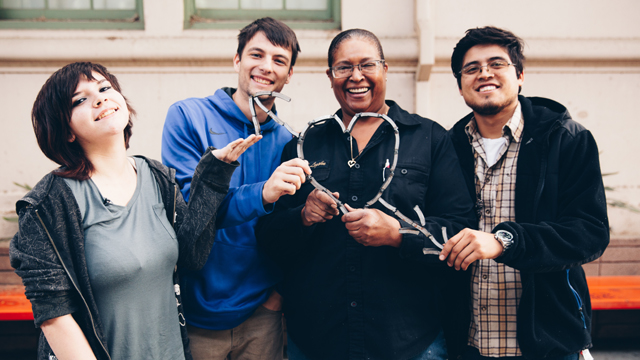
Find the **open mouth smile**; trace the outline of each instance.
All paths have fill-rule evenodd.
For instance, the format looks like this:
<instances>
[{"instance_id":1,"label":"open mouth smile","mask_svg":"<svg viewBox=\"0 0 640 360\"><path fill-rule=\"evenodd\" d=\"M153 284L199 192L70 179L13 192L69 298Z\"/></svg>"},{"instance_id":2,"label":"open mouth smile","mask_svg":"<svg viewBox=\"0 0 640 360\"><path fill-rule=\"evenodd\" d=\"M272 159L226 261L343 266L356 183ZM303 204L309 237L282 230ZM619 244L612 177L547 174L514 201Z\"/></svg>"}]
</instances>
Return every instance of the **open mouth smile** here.
<instances>
[{"instance_id":1,"label":"open mouth smile","mask_svg":"<svg viewBox=\"0 0 640 360\"><path fill-rule=\"evenodd\" d=\"M112 114L113 114L119 110L119 108L111 108L113 109L108 109L103 111L95 120L96 121L98 121Z\"/></svg>"},{"instance_id":2,"label":"open mouth smile","mask_svg":"<svg viewBox=\"0 0 640 360\"><path fill-rule=\"evenodd\" d=\"M492 91L498 89L498 86L491 84L487 85L484 85L479 87L476 91L481 93L483 92L487 92Z\"/></svg>"},{"instance_id":3,"label":"open mouth smile","mask_svg":"<svg viewBox=\"0 0 640 360\"><path fill-rule=\"evenodd\" d=\"M353 88L347 89L347 92L354 94L360 94L368 92L370 89L367 87L362 87L360 88Z\"/></svg>"},{"instance_id":4,"label":"open mouth smile","mask_svg":"<svg viewBox=\"0 0 640 360\"><path fill-rule=\"evenodd\" d=\"M252 75L251 79L260 84L265 85L272 85L274 82L270 80L253 76Z\"/></svg>"}]
</instances>

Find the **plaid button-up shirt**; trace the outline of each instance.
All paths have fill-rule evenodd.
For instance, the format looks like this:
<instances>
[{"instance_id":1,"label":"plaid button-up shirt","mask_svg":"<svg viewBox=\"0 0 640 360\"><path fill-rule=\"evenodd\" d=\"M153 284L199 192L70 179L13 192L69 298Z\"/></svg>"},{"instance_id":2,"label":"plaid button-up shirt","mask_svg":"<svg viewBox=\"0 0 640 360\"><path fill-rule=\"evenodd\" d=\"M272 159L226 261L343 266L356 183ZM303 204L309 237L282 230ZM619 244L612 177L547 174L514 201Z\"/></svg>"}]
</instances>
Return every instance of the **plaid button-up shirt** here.
<instances>
[{"instance_id":1,"label":"plaid button-up shirt","mask_svg":"<svg viewBox=\"0 0 640 360\"><path fill-rule=\"evenodd\" d=\"M522 356L516 337L516 314L522 290L519 271L508 266L487 259L477 261L472 264L472 301L471 308L472 314L468 344L479 349L481 355L493 357ZM504 145L499 149L496 163L489 167L481 134L478 131L476 121L473 117L465 128L474 152L476 175L476 189L480 231L489 232L498 224L505 221L515 221L515 190L517 159L521 143L524 124L520 103L512 117L503 128Z\"/></svg>"}]
</instances>

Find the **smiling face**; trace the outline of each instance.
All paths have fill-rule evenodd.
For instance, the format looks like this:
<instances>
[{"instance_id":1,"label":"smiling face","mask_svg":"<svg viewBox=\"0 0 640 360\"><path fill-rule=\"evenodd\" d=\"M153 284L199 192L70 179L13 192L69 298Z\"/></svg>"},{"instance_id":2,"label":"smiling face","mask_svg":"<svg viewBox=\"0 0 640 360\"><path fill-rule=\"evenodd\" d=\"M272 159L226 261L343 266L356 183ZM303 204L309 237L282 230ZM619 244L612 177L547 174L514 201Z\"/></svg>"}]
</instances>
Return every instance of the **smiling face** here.
<instances>
[{"instance_id":1,"label":"smiling face","mask_svg":"<svg viewBox=\"0 0 640 360\"><path fill-rule=\"evenodd\" d=\"M510 117L514 112L518 102L518 92L524 81L524 72L517 76L515 66L509 66L499 71L489 70L485 67L477 74L461 76L460 93L468 106L472 108L476 116L492 116L504 114ZM494 60L503 60L511 64L511 60L505 48L498 45L475 45L468 50L463 59L462 68L472 64L483 66Z\"/></svg>"},{"instance_id":2,"label":"smiling face","mask_svg":"<svg viewBox=\"0 0 640 360\"><path fill-rule=\"evenodd\" d=\"M124 142L123 132L129 120L129 112L124 98L119 92L112 88L111 84L100 73L93 72L94 81L81 76L72 98L72 113L69 125L71 130L70 142L77 141L83 148L98 143L111 136Z\"/></svg>"},{"instance_id":3,"label":"smiling face","mask_svg":"<svg viewBox=\"0 0 640 360\"><path fill-rule=\"evenodd\" d=\"M237 53L234 58L234 68L239 75L238 82L238 91L248 97L260 91L273 91L280 92L285 84L289 83L290 78L293 72L291 65L291 50L274 45L270 42L263 32L257 32L247 43L240 57Z\"/></svg>"},{"instance_id":4,"label":"smiling face","mask_svg":"<svg viewBox=\"0 0 640 360\"><path fill-rule=\"evenodd\" d=\"M330 80L335 96L341 107L345 119L350 119L356 114L362 112L368 112L383 113L385 108L386 82L388 67L385 62L383 66L379 65L376 72L372 74L362 74L356 66L351 76L344 78L334 78L331 69L326 70ZM341 66L356 65L375 60L381 60L377 46L367 39L355 37L342 41L334 53L334 59L332 67Z\"/></svg>"}]
</instances>

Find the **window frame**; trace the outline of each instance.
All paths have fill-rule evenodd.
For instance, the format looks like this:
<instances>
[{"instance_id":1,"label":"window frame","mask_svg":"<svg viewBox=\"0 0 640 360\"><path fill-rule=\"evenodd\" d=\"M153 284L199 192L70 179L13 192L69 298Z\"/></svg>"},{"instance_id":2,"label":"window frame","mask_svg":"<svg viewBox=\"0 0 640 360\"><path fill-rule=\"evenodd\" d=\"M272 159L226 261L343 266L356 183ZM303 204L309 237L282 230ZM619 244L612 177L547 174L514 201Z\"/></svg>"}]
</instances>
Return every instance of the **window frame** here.
<instances>
[{"instance_id":1,"label":"window frame","mask_svg":"<svg viewBox=\"0 0 640 360\"><path fill-rule=\"evenodd\" d=\"M144 21L143 0L135 0L136 8L132 10L94 9L6 9L0 8L0 29L144 29ZM45 1L45 5L48 5L48 1Z\"/></svg>"},{"instance_id":2,"label":"window frame","mask_svg":"<svg viewBox=\"0 0 640 360\"><path fill-rule=\"evenodd\" d=\"M222 10L210 9L197 9L195 5L195 0L184 0L185 10L184 29L239 29L247 25L256 19L269 16L284 22L293 29L313 29L328 30L339 29L341 25L341 0L326 0L328 5L327 10L261 10L223 9Z\"/></svg>"}]
</instances>

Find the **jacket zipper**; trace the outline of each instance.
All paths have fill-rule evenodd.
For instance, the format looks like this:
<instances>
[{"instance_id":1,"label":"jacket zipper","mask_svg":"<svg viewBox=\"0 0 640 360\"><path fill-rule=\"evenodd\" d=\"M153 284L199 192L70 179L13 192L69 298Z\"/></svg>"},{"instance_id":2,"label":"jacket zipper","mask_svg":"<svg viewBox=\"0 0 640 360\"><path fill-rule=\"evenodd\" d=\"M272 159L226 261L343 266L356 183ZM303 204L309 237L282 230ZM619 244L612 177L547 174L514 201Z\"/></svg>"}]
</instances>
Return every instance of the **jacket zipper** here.
<instances>
[{"instance_id":1,"label":"jacket zipper","mask_svg":"<svg viewBox=\"0 0 640 360\"><path fill-rule=\"evenodd\" d=\"M574 296L577 303L580 314L583 324L583 328L585 329L587 328L584 314L583 309L583 304L582 300L580 296L571 284L569 277L569 273L570 269L566 269L567 278L567 282Z\"/></svg>"},{"instance_id":2,"label":"jacket zipper","mask_svg":"<svg viewBox=\"0 0 640 360\"><path fill-rule=\"evenodd\" d=\"M177 282L174 286L174 291L176 296L176 300L178 309L179 319L179 324L184 327L186 324L186 320L184 316L183 312L180 311L180 306L182 305L178 300L178 296L180 296L180 286ZM178 185L174 183L173 186L174 186L173 209L172 226L175 231L175 223L177 215L176 208L177 197L179 189L178 190ZM177 265L174 269L174 272L177 272Z\"/></svg>"},{"instance_id":3,"label":"jacket zipper","mask_svg":"<svg viewBox=\"0 0 640 360\"><path fill-rule=\"evenodd\" d=\"M534 199L533 212L534 219L537 219L537 213L540 199L545 185L546 173L548 165L549 139L552 133L557 129L561 127L560 122L556 121L546 136L543 148L542 161L540 169L540 174L536 191L536 195Z\"/></svg>"},{"instance_id":4,"label":"jacket zipper","mask_svg":"<svg viewBox=\"0 0 640 360\"><path fill-rule=\"evenodd\" d=\"M176 209L177 196L178 188L177 184L174 184L174 188L173 207L172 209L173 213L172 220L172 224L171 224L175 231L175 223L177 214Z\"/></svg>"},{"instance_id":5,"label":"jacket zipper","mask_svg":"<svg viewBox=\"0 0 640 360\"><path fill-rule=\"evenodd\" d=\"M89 315L91 322L93 331L96 338L101 345L106 354L109 360L111 358L105 346L98 335L95 328L95 323L89 307L78 286L69 275L69 278L74 287L83 301ZM35 212L47 235L66 273L69 274L69 272L61 257L57 248L43 220L39 214L39 212L36 208Z\"/></svg>"}]
</instances>

